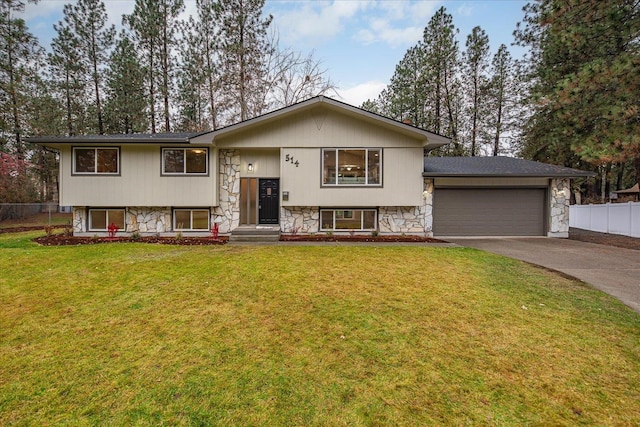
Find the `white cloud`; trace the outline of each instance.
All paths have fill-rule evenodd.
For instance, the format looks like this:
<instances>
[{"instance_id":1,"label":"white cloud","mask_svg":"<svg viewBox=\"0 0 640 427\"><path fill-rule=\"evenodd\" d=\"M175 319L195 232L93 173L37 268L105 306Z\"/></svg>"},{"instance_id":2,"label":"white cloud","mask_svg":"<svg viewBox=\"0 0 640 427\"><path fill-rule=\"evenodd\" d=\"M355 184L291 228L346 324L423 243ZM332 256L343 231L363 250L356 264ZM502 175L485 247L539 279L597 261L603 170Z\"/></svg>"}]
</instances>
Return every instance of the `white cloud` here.
<instances>
[{"instance_id":1,"label":"white cloud","mask_svg":"<svg viewBox=\"0 0 640 427\"><path fill-rule=\"evenodd\" d=\"M442 1L416 1L411 4L409 12L410 13L409 17L415 22L421 24L423 28L427 25L428 21L433 15L437 9L441 6Z\"/></svg>"},{"instance_id":2,"label":"white cloud","mask_svg":"<svg viewBox=\"0 0 640 427\"><path fill-rule=\"evenodd\" d=\"M390 26L389 22L383 19L372 19L370 23L369 28L361 30L354 35L355 39L365 44L371 44L377 42L383 42L393 47L408 45L415 43L419 40L423 32L422 28L412 26L401 28L394 28Z\"/></svg>"},{"instance_id":3,"label":"white cloud","mask_svg":"<svg viewBox=\"0 0 640 427\"><path fill-rule=\"evenodd\" d=\"M462 16L468 17L472 15L473 11L473 6L469 4L465 3L464 3L457 7L456 10L456 14Z\"/></svg>"},{"instance_id":4,"label":"white cloud","mask_svg":"<svg viewBox=\"0 0 640 427\"><path fill-rule=\"evenodd\" d=\"M281 36L287 40L309 39L315 41L330 39L338 34L344 27L346 21L354 17L360 12L364 11L372 2L367 0L347 1L335 1L329 2L325 1L304 2L300 8L292 8L282 13L275 15Z\"/></svg>"},{"instance_id":5,"label":"white cloud","mask_svg":"<svg viewBox=\"0 0 640 427\"><path fill-rule=\"evenodd\" d=\"M338 89L337 93L340 99L349 104L358 107L365 101L369 99L376 99L380 93L386 86L385 82L377 81L368 81L346 89Z\"/></svg>"},{"instance_id":6,"label":"white cloud","mask_svg":"<svg viewBox=\"0 0 640 427\"><path fill-rule=\"evenodd\" d=\"M24 13L19 16L27 22L30 20L37 18L47 18L55 14L62 14L62 12L65 2L55 1L42 1L37 4L31 3L27 3L25 7Z\"/></svg>"}]
</instances>

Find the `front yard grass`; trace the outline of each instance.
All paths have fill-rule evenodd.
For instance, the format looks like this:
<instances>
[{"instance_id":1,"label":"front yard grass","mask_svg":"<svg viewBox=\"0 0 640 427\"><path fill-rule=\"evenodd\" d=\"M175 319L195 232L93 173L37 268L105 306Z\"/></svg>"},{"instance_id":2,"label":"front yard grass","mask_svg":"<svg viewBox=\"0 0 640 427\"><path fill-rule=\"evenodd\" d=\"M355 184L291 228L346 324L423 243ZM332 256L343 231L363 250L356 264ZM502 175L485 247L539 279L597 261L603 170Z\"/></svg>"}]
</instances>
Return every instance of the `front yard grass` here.
<instances>
[{"instance_id":1,"label":"front yard grass","mask_svg":"<svg viewBox=\"0 0 640 427\"><path fill-rule=\"evenodd\" d=\"M514 260L470 249L455 248L368 246L275 247L223 246L192 247L122 243L69 247L38 247L28 240L39 233L0 235L0 425L584 425L640 425L640 316L619 302L580 283Z\"/></svg>"}]
</instances>

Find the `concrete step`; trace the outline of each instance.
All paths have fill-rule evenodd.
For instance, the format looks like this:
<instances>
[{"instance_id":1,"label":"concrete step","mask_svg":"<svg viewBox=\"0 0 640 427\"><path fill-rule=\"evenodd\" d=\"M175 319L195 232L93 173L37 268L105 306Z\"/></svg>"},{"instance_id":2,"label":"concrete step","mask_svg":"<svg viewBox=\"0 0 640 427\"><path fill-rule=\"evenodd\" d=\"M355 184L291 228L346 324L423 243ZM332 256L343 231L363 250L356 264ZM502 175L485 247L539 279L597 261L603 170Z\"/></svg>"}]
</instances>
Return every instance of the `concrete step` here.
<instances>
[{"instance_id":1,"label":"concrete step","mask_svg":"<svg viewBox=\"0 0 640 427\"><path fill-rule=\"evenodd\" d=\"M280 235L280 231L278 227L239 227L233 230L229 238L229 242L249 242L253 243L270 242L275 242L279 241Z\"/></svg>"}]
</instances>

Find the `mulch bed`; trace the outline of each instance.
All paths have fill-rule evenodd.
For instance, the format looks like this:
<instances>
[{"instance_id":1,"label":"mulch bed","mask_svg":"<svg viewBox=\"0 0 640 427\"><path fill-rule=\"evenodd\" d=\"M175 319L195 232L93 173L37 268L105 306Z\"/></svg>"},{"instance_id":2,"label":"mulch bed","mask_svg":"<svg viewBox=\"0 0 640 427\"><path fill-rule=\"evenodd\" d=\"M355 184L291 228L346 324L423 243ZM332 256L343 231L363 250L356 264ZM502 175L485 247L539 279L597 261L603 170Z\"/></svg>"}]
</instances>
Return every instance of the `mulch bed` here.
<instances>
[{"instance_id":1,"label":"mulch bed","mask_svg":"<svg viewBox=\"0 0 640 427\"><path fill-rule=\"evenodd\" d=\"M394 242L437 243L447 243L441 240L414 235L380 235L376 236L366 235L328 235L324 234L308 235L290 235L284 234L280 236L280 241L287 242L377 242Z\"/></svg>"},{"instance_id":2,"label":"mulch bed","mask_svg":"<svg viewBox=\"0 0 640 427\"><path fill-rule=\"evenodd\" d=\"M569 235L569 239L574 240L605 245L629 249L640 250L640 238L636 238L620 235L595 232L576 228L570 228Z\"/></svg>"},{"instance_id":3,"label":"mulch bed","mask_svg":"<svg viewBox=\"0 0 640 427\"><path fill-rule=\"evenodd\" d=\"M82 245L89 244L112 243L147 243L160 244L197 246L210 245L221 245L227 243L229 237L219 237L215 239L212 237L157 237L153 236L136 238L126 237L87 237L67 236L60 234L54 234L56 235L44 236L33 239L37 243L44 246Z\"/></svg>"}]
</instances>

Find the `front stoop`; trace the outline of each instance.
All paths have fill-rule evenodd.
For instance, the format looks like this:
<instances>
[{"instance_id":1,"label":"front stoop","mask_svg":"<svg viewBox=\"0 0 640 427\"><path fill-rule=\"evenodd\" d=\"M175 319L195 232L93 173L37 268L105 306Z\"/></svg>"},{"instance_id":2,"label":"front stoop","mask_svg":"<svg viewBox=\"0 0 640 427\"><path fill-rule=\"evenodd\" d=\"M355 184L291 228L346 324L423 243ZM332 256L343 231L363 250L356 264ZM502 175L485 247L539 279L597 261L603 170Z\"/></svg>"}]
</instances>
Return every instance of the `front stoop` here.
<instances>
[{"instance_id":1,"label":"front stoop","mask_svg":"<svg viewBox=\"0 0 640 427\"><path fill-rule=\"evenodd\" d=\"M280 230L279 226L241 226L233 230L229 238L229 243L274 243L279 241L280 237Z\"/></svg>"}]
</instances>

